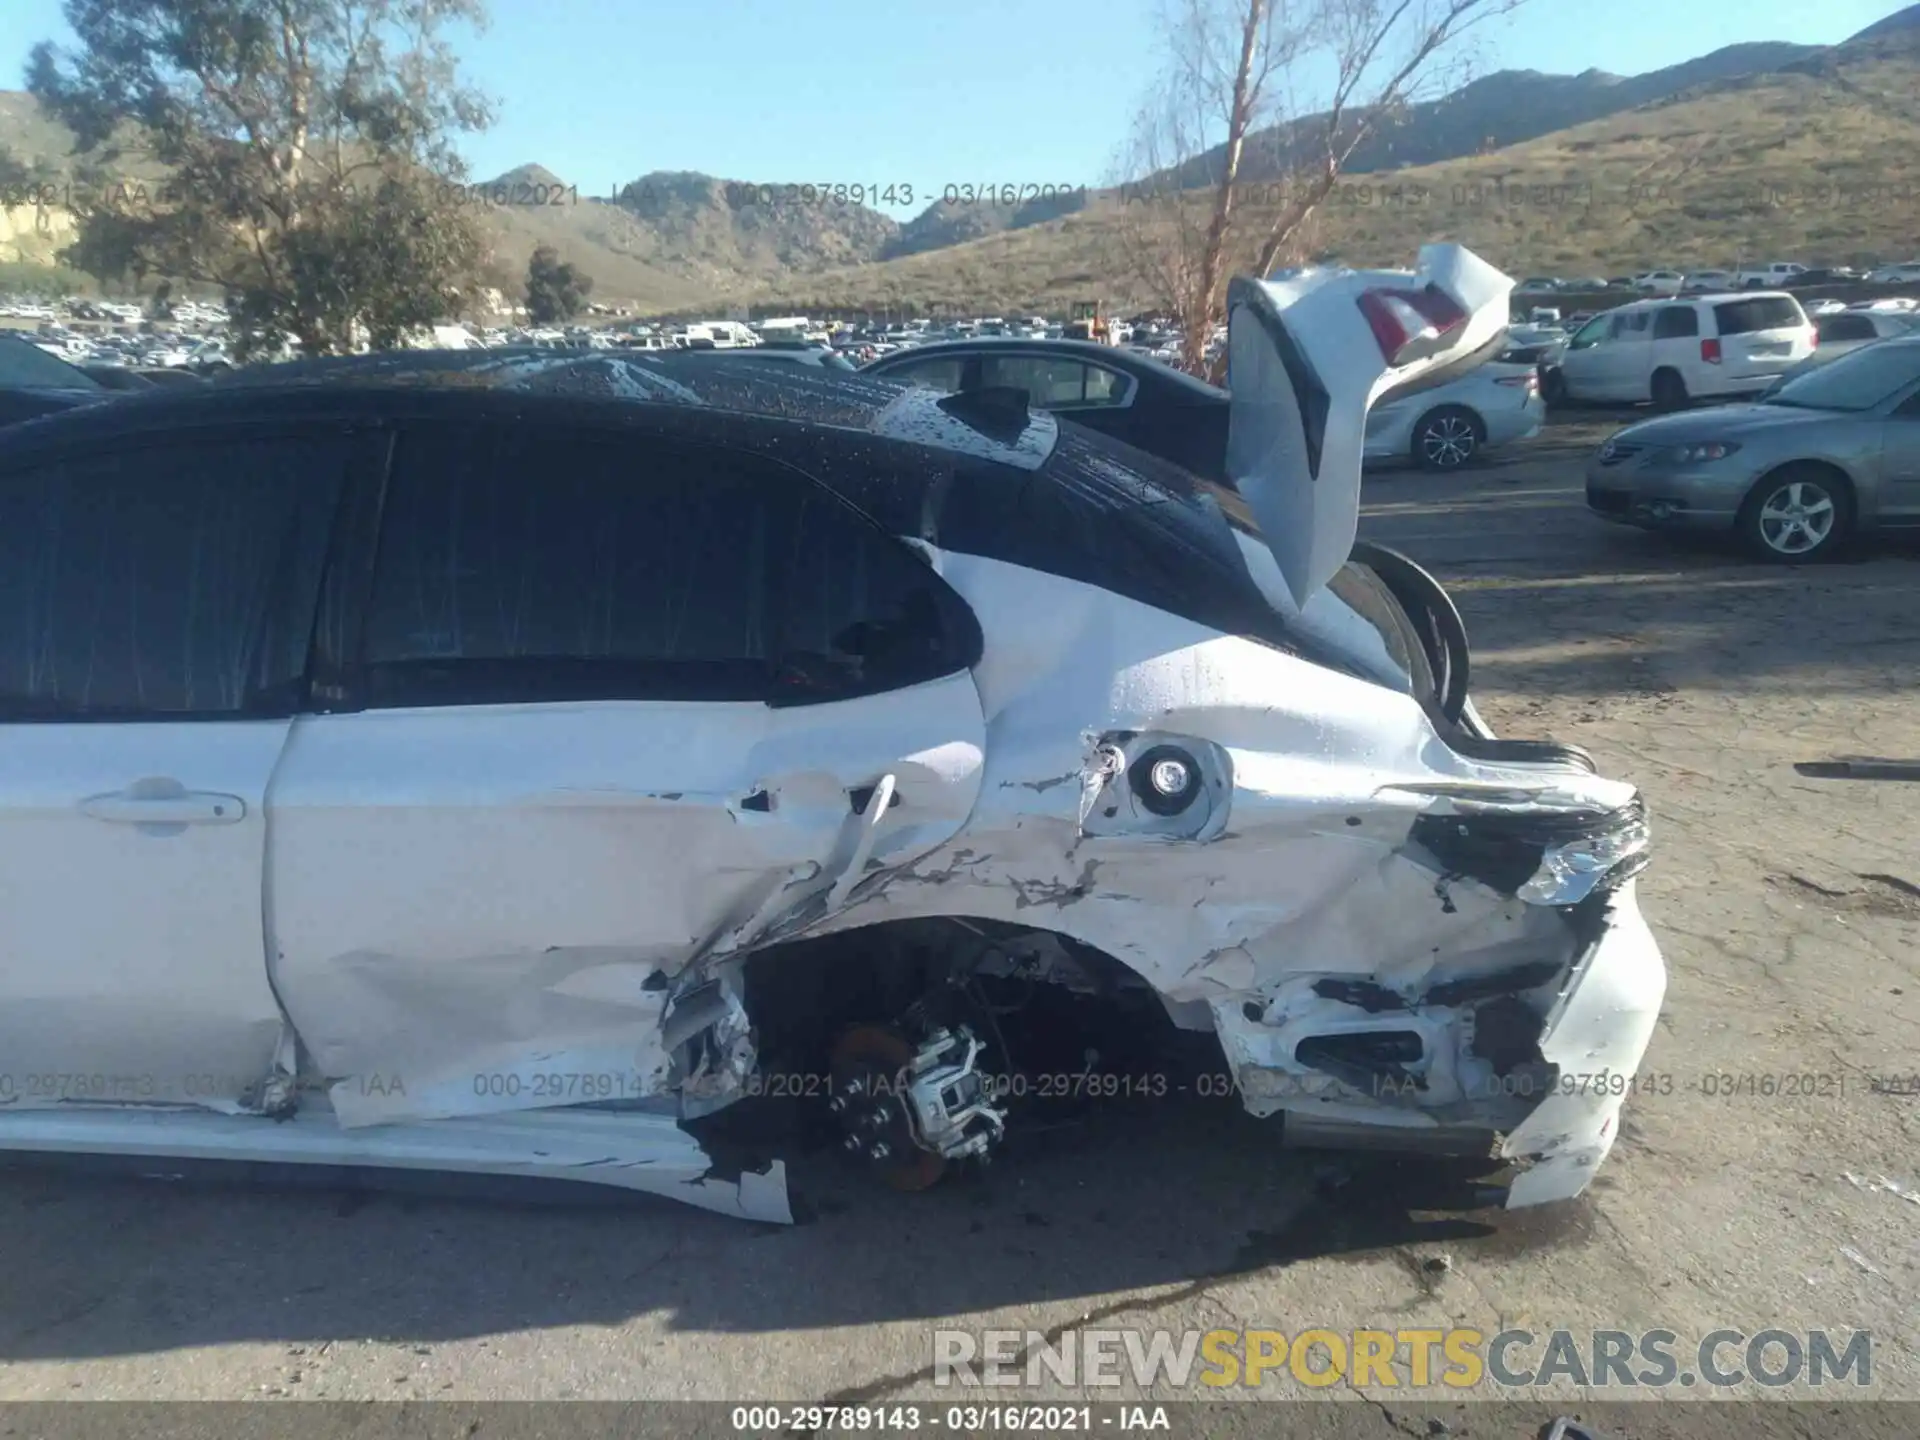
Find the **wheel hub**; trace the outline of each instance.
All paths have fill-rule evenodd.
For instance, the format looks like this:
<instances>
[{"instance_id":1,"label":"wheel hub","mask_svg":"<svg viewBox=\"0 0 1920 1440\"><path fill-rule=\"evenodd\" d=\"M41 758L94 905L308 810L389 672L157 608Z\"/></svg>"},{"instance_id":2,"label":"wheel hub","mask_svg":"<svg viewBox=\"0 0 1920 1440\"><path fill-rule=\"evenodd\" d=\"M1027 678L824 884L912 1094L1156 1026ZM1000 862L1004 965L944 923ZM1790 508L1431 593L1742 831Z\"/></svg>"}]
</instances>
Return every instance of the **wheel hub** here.
<instances>
[{"instance_id":1,"label":"wheel hub","mask_svg":"<svg viewBox=\"0 0 1920 1440\"><path fill-rule=\"evenodd\" d=\"M1463 463L1471 454L1474 447L1473 428L1464 420L1457 417L1446 417L1428 424L1423 440L1423 447L1429 459L1440 466L1449 467Z\"/></svg>"},{"instance_id":2,"label":"wheel hub","mask_svg":"<svg viewBox=\"0 0 1920 1440\"><path fill-rule=\"evenodd\" d=\"M844 1034L833 1053L833 1094L828 1106L841 1126L845 1150L865 1157L895 1189L924 1189L939 1179L949 1160L977 1158L985 1162L989 1149L1004 1136L1004 1112L992 1104L977 1064L983 1048L967 1027L933 1029L917 1047L896 1030L864 1025Z\"/></svg>"},{"instance_id":3,"label":"wheel hub","mask_svg":"<svg viewBox=\"0 0 1920 1440\"><path fill-rule=\"evenodd\" d=\"M1831 533L1837 515L1833 499L1821 486L1807 482L1795 482L1782 487L1767 499L1760 512L1760 526L1762 537L1770 548L1781 554L1801 554L1817 548Z\"/></svg>"}]
</instances>

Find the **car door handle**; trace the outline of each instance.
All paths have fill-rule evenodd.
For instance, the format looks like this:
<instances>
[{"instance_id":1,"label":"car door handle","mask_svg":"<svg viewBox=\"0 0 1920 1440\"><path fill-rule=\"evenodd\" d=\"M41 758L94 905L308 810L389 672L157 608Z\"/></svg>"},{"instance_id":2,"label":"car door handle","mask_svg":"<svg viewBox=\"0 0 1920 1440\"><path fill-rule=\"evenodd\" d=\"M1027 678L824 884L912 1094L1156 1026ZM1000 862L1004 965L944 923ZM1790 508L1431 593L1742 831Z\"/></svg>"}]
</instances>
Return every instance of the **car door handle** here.
<instances>
[{"instance_id":1,"label":"car door handle","mask_svg":"<svg viewBox=\"0 0 1920 1440\"><path fill-rule=\"evenodd\" d=\"M143 825L232 824L246 818L246 804L240 797L216 792L191 792L180 789L172 793L156 793L134 788L93 797L82 802L80 808L87 817L111 823Z\"/></svg>"}]
</instances>

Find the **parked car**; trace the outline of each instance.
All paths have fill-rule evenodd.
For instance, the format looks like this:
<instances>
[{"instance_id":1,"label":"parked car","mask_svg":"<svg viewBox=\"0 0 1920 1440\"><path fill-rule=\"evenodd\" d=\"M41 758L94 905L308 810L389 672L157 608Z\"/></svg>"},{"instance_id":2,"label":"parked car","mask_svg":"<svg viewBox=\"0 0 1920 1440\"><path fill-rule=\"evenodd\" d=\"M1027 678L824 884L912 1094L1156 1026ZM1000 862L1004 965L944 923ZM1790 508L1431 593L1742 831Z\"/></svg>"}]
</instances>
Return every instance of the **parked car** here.
<instances>
[{"instance_id":1,"label":"parked car","mask_svg":"<svg viewBox=\"0 0 1920 1440\"><path fill-rule=\"evenodd\" d=\"M11 335L0 335L0 426L8 426L43 415L111 399L115 392L76 366L52 354L40 346Z\"/></svg>"},{"instance_id":2,"label":"parked car","mask_svg":"<svg viewBox=\"0 0 1920 1440\"><path fill-rule=\"evenodd\" d=\"M852 372L859 368L843 354L827 346L787 345L777 343L731 349L694 348L660 353L699 358L696 363L710 363L711 357L743 358L762 363L774 363Z\"/></svg>"},{"instance_id":3,"label":"parked car","mask_svg":"<svg viewBox=\"0 0 1920 1440\"><path fill-rule=\"evenodd\" d=\"M1571 337L1548 385L1547 399L1638 403L1648 401L1671 410L1692 400L1758 394L1780 374L1814 351L1815 328L1795 298L1784 292L1745 293L1632 302L1594 318Z\"/></svg>"},{"instance_id":4,"label":"parked car","mask_svg":"<svg viewBox=\"0 0 1920 1440\"><path fill-rule=\"evenodd\" d=\"M1514 293L1521 294L1554 292L1563 288L1564 281L1553 277L1530 277L1522 280Z\"/></svg>"},{"instance_id":5,"label":"parked car","mask_svg":"<svg viewBox=\"0 0 1920 1440\"><path fill-rule=\"evenodd\" d=\"M1632 285L1643 293L1652 294L1672 295L1680 293L1686 278L1682 272L1671 270L1655 270L1634 277Z\"/></svg>"},{"instance_id":6,"label":"parked car","mask_svg":"<svg viewBox=\"0 0 1920 1440\"><path fill-rule=\"evenodd\" d=\"M136 392L151 389L154 385L144 372L121 362L88 361L74 366L105 389Z\"/></svg>"},{"instance_id":7,"label":"parked car","mask_svg":"<svg viewBox=\"0 0 1920 1440\"><path fill-rule=\"evenodd\" d=\"M1806 562L1831 556L1854 534L1874 529L1920 526L1920 336L1904 336L1867 345L1791 380L1758 403L1653 419L1626 427L1607 440L1591 458L1586 472L1587 506L1603 518L1644 528L1734 533L1759 559Z\"/></svg>"},{"instance_id":8,"label":"parked car","mask_svg":"<svg viewBox=\"0 0 1920 1440\"><path fill-rule=\"evenodd\" d=\"M1737 275L1737 283L1733 288L1756 289L1777 289L1789 286L1808 270L1806 266L1793 262L1781 262L1777 261L1750 268L1741 269Z\"/></svg>"},{"instance_id":9,"label":"parked car","mask_svg":"<svg viewBox=\"0 0 1920 1440\"><path fill-rule=\"evenodd\" d=\"M946 392L1007 388L1024 391L1032 405L1146 450L1212 479L1225 474L1229 397L1226 391L1138 353L1094 341L987 338L926 344L864 365L860 373Z\"/></svg>"},{"instance_id":10,"label":"parked car","mask_svg":"<svg viewBox=\"0 0 1920 1440\"><path fill-rule=\"evenodd\" d=\"M1783 373L1758 398L1767 398L1800 376L1864 347L1886 339L1920 332L1920 315L1893 311L1872 311L1851 309L1815 316L1820 342L1812 354Z\"/></svg>"},{"instance_id":11,"label":"parked car","mask_svg":"<svg viewBox=\"0 0 1920 1440\"><path fill-rule=\"evenodd\" d=\"M1546 419L1535 362L1515 357L1511 349L1498 360L1491 361L1442 386L1374 407L1368 416L1366 454L1371 459L1411 457L1422 468L1438 471L1456 470L1473 460L1482 450L1511 444L1536 435Z\"/></svg>"},{"instance_id":12,"label":"parked car","mask_svg":"<svg viewBox=\"0 0 1920 1440\"><path fill-rule=\"evenodd\" d=\"M1781 288L1799 289L1823 285L1847 284L1857 282L1861 277L1859 271L1842 266L1804 269L1786 279Z\"/></svg>"},{"instance_id":13,"label":"parked car","mask_svg":"<svg viewBox=\"0 0 1920 1440\"><path fill-rule=\"evenodd\" d=\"M1897 285L1920 284L1920 261L1912 261L1878 267L1868 272L1865 278L1869 283Z\"/></svg>"},{"instance_id":14,"label":"parked car","mask_svg":"<svg viewBox=\"0 0 1920 1440\"><path fill-rule=\"evenodd\" d=\"M1711 269L1688 273L1682 286L1682 293L1714 293L1740 288L1734 273L1723 269Z\"/></svg>"},{"instance_id":15,"label":"parked car","mask_svg":"<svg viewBox=\"0 0 1920 1440\"><path fill-rule=\"evenodd\" d=\"M226 370L218 369L203 374L191 369L159 368L141 368L135 372L147 387L189 388L202 385Z\"/></svg>"},{"instance_id":16,"label":"parked car","mask_svg":"<svg viewBox=\"0 0 1920 1440\"><path fill-rule=\"evenodd\" d=\"M1507 347L1498 358L1509 363L1523 363L1535 365L1556 360L1570 337L1564 329L1552 326L1513 325L1508 328Z\"/></svg>"},{"instance_id":17,"label":"parked car","mask_svg":"<svg viewBox=\"0 0 1920 1440\"><path fill-rule=\"evenodd\" d=\"M9 820L0 924L0 1047L11 1078L0 1149L517 1174L645 1190L732 1215L791 1220L780 1157L741 1135L721 1170L687 1123L773 1090L765 1075L822 1076L801 1099L881 1176L911 1189L988 1150L1033 1112L986 1078L1085 1051L1088 1012L1146 1058L1197 1044L1247 1107L1322 1145L1360 1137L1520 1162L1505 1203L1525 1207L1585 1191L1621 1130L1622 1087L1559 1084L1569 1073L1635 1075L1657 1022L1666 970L1634 896L1649 844L1642 798L1569 746L1493 739L1471 705L1464 633L1444 591L1408 560L1354 541L1368 404L1446 378L1500 342L1510 281L1465 250L1428 246L1416 273L1325 273L1229 287L1237 441L1229 490L992 390L952 395L811 367L570 351L507 358L483 349L314 360L0 431L0 804Z\"/></svg>"}]
</instances>

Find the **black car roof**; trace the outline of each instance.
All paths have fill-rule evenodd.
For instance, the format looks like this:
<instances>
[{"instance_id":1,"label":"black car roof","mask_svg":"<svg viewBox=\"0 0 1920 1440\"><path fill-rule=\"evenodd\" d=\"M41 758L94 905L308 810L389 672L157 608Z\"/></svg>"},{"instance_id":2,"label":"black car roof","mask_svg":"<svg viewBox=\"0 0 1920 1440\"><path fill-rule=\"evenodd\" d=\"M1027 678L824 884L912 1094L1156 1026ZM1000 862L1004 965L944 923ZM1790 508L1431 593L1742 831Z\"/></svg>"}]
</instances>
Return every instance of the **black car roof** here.
<instances>
[{"instance_id":1,"label":"black car roof","mask_svg":"<svg viewBox=\"0 0 1920 1440\"><path fill-rule=\"evenodd\" d=\"M202 425L267 416L392 415L412 411L540 410L590 423L647 425L716 441L739 440L754 420L859 432L884 441L967 455L1028 471L1044 464L1058 436L1058 422L1041 411L1030 414L1018 428L972 424L941 405L942 396L853 372L806 365L771 365L722 357L689 364L645 352L526 350L404 351L311 360L243 369L221 376L187 396L169 389L158 395L130 395L93 419L86 433ZM48 420L0 431L0 453L84 433Z\"/></svg>"},{"instance_id":2,"label":"black car roof","mask_svg":"<svg viewBox=\"0 0 1920 1440\"><path fill-rule=\"evenodd\" d=\"M855 372L717 360L694 366L662 367L642 352L399 352L325 359L238 371L190 391L163 388L0 429L0 468L31 464L41 453L232 425L432 419L469 424L488 419L632 432L750 451L804 472L897 535L1095 586L1222 631L1312 655L1322 648L1289 633L1249 573L1233 529L1252 527L1238 496L1147 453L1043 413L969 412L962 401ZM1336 656L1315 657L1345 669Z\"/></svg>"}]
</instances>

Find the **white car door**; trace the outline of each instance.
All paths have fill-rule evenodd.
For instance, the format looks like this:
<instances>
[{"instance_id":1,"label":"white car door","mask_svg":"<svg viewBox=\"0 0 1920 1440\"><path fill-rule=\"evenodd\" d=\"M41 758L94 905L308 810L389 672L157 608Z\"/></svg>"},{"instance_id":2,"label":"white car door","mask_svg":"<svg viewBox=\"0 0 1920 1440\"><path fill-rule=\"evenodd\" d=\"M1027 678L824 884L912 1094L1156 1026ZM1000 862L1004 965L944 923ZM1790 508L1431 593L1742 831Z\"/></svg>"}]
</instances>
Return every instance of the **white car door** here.
<instances>
[{"instance_id":1,"label":"white car door","mask_svg":"<svg viewBox=\"0 0 1920 1440\"><path fill-rule=\"evenodd\" d=\"M254 1104L272 1069L283 1021L268 981L262 927L267 791L298 705L327 534L353 441L321 433L255 436L202 433L136 437L10 461L0 484L0 1111L90 1101L190 1104L231 1111Z\"/></svg>"},{"instance_id":2,"label":"white car door","mask_svg":"<svg viewBox=\"0 0 1920 1440\"><path fill-rule=\"evenodd\" d=\"M321 640L332 708L299 723L271 792L274 982L346 1125L643 1099L675 1086L662 1027L691 962L745 951L858 901L862 883L935 849L963 826L978 795L986 734L971 667L980 646L977 622L916 551L875 528L801 473L753 455L633 434L421 422L401 430L383 500L377 555L361 601L328 592Z\"/></svg>"},{"instance_id":3,"label":"white car door","mask_svg":"<svg viewBox=\"0 0 1920 1440\"><path fill-rule=\"evenodd\" d=\"M1651 374L1654 368L1654 348L1651 342L1652 310L1623 308L1612 315L1612 323L1604 342L1595 348L1591 389L1593 398L1620 401L1637 401L1649 398Z\"/></svg>"},{"instance_id":4,"label":"white car door","mask_svg":"<svg viewBox=\"0 0 1920 1440\"><path fill-rule=\"evenodd\" d=\"M1557 362L1570 397L1583 400L1602 398L1600 392L1606 361L1605 349L1613 329L1614 316L1604 313L1587 322L1569 339Z\"/></svg>"},{"instance_id":5,"label":"white car door","mask_svg":"<svg viewBox=\"0 0 1920 1440\"><path fill-rule=\"evenodd\" d=\"M1349 560L1357 531L1367 413L1374 404L1436 384L1497 354L1505 339L1513 280L1461 246L1441 244L1422 247L1414 273L1313 269L1279 280L1234 279L1228 291L1231 410L1226 471L1257 517L1295 604L1303 604Z\"/></svg>"}]
</instances>

